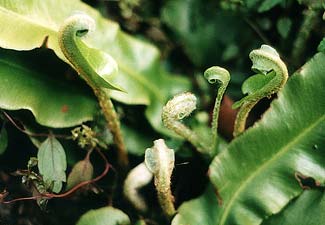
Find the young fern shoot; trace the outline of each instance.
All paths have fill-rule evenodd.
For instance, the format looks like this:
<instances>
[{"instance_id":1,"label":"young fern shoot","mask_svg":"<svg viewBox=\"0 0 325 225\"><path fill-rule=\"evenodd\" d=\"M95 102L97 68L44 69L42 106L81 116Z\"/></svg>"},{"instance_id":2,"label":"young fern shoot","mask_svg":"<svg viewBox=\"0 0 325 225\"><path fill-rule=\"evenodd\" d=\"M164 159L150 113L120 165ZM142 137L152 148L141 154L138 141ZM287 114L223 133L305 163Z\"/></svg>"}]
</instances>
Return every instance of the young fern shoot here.
<instances>
[{"instance_id":1,"label":"young fern shoot","mask_svg":"<svg viewBox=\"0 0 325 225\"><path fill-rule=\"evenodd\" d=\"M140 189L146 185L151 181L153 177L153 173L149 170L144 162L143 162L131 170L127 176L124 182L123 191L124 195L129 201L138 211L142 212L146 212L148 209L147 203L143 197L139 192Z\"/></svg>"},{"instance_id":2,"label":"young fern shoot","mask_svg":"<svg viewBox=\"0 0 325 225\"><path fill-rule=\"evenodd\" d=\"M233 134L235 138L245 130L246 120L250 111L261 99L265 97L269 97L273 94L278 92L282 88L286 82L288 78L288 71L286 66L275 49L267 45L262 45L260 49L253 50L249 56L253 64L252 66L252 70L260 73L247 79L244 83L242 88L244 93L245 92L249 94L245 97L237 102L234 103L233 108L240 108L235 121L234 132Z\"/></svg>"},{"instance_id":3,"label":"young fern shoot","mask_svg":"<svg viewBox=\"0 0 325 225\"><path fill-rule=\"evenodd\" d=\"M215 84L217 81L219 85L213 111L213 115L211 125L212 136L213 142L213 147L215 147L217 142L217 136L218 136L217 132L218 124L218 120L221 102L225 91L228 85L230 80L230 76L229 72L225 69L221 67L215 66L208 68L204 73L204 76L208 81L211 84Z\"/></svg>"},{"instance_id":4,"label":"young fern shoot","mask_svg":"<svg viewBox=\"0 0 325 225\"><path fill-rule=\"evenodd\" d=\"M109 82L110 77L117 72L117 66L115 61L109 55L94 49L88 47L82 42L81 38L85 36L88 32L94 28L95 24L94 20L87 15L80 13L67 18L64 22L59 31L59 43L61 50L65 56L73 66L78 73L92 89L98 100L109 128L112 133L114 141L118 150L118 159L120 164L125 168L128 164L128 159L125 146L120 127L120 123L118 117L111 100L104 88L119 90L122 90Z\"/></svg>"},{"instance_id":5,"label":"young fern shoot","mask_svg":"<svg viewBox=\"0 0 325 225\"><path fill-rule=\"evenodd\" d=\"M154 147L146 149L145 156L145 163L148 169L153 173L154 177L154 182L157 192L158 200L163 211L168 218L171 218L176 212L174 205L174 198L171 191L171 177L174 166L175 157L174 150L167 147L163 139L159 139L154 141Z\"/></svg>"},{"instance_id":6,"label":"young fern shoot","mask_svg":"<svg viewBox=\"0 0 325 225\"><path fill-rule=\"evenodd\" d=\"M194 94L189 92L185 92L177 95L167 102L167 104L163 107L162 116L162 121L165 127L166 127L190 142L194 146L196 147L199 152L203 152L207 151L208 147L206 143L200 139L198 135L188 127L181 122L181 120L190 115L196 108L196 104L197 100Z\"/></svg>"}]
</instances>

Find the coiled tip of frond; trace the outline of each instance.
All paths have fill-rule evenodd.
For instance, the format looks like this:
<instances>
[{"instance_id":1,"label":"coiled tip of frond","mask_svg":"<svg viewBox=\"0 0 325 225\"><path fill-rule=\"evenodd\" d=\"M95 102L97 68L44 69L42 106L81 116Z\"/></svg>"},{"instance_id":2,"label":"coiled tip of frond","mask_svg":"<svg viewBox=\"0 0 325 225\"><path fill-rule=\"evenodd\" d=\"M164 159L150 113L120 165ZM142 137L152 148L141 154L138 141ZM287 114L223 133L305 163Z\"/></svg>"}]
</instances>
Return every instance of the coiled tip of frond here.
<instances>
[{"instance_id":1,"label":"coiled tip of frond","mask_svg":"<svg viewBox=\"0 0 325 225\"><path fill-rule=\"evenodd\" d=\"M190 115L196 108L196 104L197 100L194 94L193 94L189 92L185 92L187 93L182 93L175 96L170 100L167 103L163 108L162 117L163 122L166 123L164 122L171 119L174 120L180 120Z\"/></svg>"},{"instance_id":2,"label":"coiled tip of frond","mask_svg":"<svg viewBox=\"0 0 325 225\"><path fill-rule=\"evenodd\" d=\"M228 70L225 69L221 67L218 66L214 66L209 68L204 72L204 76L208 81L209 83L213 84L217 82L221 82L224 85L228 84L230 79L230 75L228 71Z\"/></svg>"},{"instance_id":3,"label":"coiled tip of frond","mask_svg":"<svg viewBox=\"0 0 325 225\"><path fill-rule=\"evenodd\" d=\"M252 70L259 73L266 74L272 70L274 70L274 65L277 64L284 74L288 74L287 69L284 63L281 59L278 52L272 47L268 45L263 45L258 49L252 50L249 56L253 64L252 66Z\"/></svg>"},{"instance_id":4,"label":"coiled tip of frond","mask_svg":"<svg viewBox=\"0 0 325 225\"><path fill-rule=\"evenodd\" d=\"M81 37L85 36L88 33L95 30L96 24L94 19L88 15L82 12L75 12L74 14L69 17L65 20L63 25L60 30L60 33L63 33L65 31L72 31L74 32L76 36Z\"/></svg>"}]
</instances>

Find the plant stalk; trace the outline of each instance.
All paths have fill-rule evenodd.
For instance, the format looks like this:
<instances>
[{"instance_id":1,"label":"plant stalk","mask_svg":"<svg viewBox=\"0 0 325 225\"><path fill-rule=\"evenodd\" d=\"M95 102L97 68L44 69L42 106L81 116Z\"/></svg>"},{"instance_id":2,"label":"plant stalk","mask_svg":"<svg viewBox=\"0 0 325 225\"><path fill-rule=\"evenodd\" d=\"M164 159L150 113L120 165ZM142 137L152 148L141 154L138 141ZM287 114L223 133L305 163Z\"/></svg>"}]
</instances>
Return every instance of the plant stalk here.
<instances>
[{"instance_id":1,"label":"plant stalk","mask_svg":"<svg viewBox=\"0 0 325 225\"><path fill-rule=\"evenodd\" d=\"M97 97L105 118L107 122L107 125L113 136L113 140L118 150L118 163L125 169L128 165L128 157L121 130L120 126L120 122L117 114L113 104L107 93L104 90L96 88L93 88L94 92Z\"/></svg>"}]
</instances>

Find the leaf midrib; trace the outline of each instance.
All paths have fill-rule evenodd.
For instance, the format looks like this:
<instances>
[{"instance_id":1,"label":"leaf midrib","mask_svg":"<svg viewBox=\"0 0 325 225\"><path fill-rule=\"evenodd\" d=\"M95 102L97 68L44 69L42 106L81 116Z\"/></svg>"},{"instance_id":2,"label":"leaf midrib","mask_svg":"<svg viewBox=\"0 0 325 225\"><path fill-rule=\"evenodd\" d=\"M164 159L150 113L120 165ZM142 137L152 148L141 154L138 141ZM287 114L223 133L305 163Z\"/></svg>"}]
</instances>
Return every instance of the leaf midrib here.
<instances>
[{"instance_id":1,"label":"leaf midrib","mask_svg":"<svg viewBox=\"0 0 325 225\"><path fill-rule=\"evenodd\" d=\"M164 97L160 92L158 88L154 88L152 84L149 83L149 82L142 78L142 76L135 72L130 71L132 70L127 69L128 67L113 57L116 62L117 62L118 66L122 71L124 70L125 72L139 83L148 90L155 95L158 100L163 103L164 101ZM35 24L38 26L42 27L43 29L57 33L57 31L54 27L50 26L47 27L41 23L38 22L33 19L32 19L25 15L20 14L14 11L11 11L6 8L2 7L0 7L0 11L3 10L3 11L18 17L22 18L22 20L26 20L30 23ZM104 50L98 49L99 51L103 51ZM54 48L54 52L56 52ZM48 28L50 27L51 29Z\"/></svg>"},{"instance_id":2,"label":"leaf midrib","mask_svg":"<svg viewBox=\"0 0 325 225\"><path fill-rule=\"evenodd\" d=\"M117 62L119 69L120 67L122 71L123 70L132 77L140 83L155 95L159 101L163 103L164 102L164 98L160 91L151 84L145 79L143 79L143 77L137 73L132 71L126 68L128 67L123 64L119 63L120 62L113 57ZM150 99L149 101L151 101Z\"/></svg>"},{"instance_id":3,"label":"leaf midrib","mask_svg":"<svg viewBox=\"0 0 325 225\"><path fill-rule=\"evenodd\" d=\"M290 142L286 145L281 148L276 154L256 170L246 179L242 182L240 183L240 187L236 190L226 207L224 211L220 220L220 225L223 225L228 216L228 214L231 208L232 204L237 198L237 197L248 184L253 179L259 174L267 168L269 164L270 164L277 159L287 152L289 150L290 150L292 145L301 140L301 138L305 136L307 134L316 126L322 121L325 119L325 114L322 116L309 126L307 127L297 136ZM218 191L221 192L223 188L222 188Z\"/></svg>"},{"instance_id":4,"label":"leaf midrib","mask_svg":"<svg viewBox=\"0 0 325 225\"><path fill-rule=\"evenodd\" d=\"M23 19L23 20L27 20L29 23L34 24L41 27L46 30L57 32L54 27L53 27L49 24L46 24L50 26L43 25L45 24L40 23L35 20L31 18L30 18L24 14L21 14L15 11L10 10L6 9L8 8L0 7L0 12L2 11L9 14L9 15L16 16ZM54 29L49 29L49 27L50 27Z\"/></svg>"},{"instance_id":5,"label":"leaf midrib","mask_svg":"<svg viewBox=\"0 0 325 225\"><path fill-rule=\"evenodd\" d=\"M53 170L55 174L57 172L56 169L55 163L54 160L54 150L55 152L53 144L54 139L51 137L49 138L50 144L50 150L51 158L52 172ZM58 174L53 175L55 176L55 179L57 179L56 175Z\"/></svg>"}]
</instances>

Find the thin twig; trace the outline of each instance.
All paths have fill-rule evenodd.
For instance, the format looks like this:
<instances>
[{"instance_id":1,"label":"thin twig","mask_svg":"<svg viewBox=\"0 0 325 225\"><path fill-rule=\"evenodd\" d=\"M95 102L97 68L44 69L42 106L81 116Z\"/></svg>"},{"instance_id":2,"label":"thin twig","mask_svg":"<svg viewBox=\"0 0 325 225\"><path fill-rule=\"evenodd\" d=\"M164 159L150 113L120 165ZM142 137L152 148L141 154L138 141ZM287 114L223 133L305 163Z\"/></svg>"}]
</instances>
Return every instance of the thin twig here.
<instances>
[{"instance_id":1,"label":"thin twig","mask_svg":"<svg viewBox=\"0 0 325 225\"><path fill-rule=\"evenodd\" d=\"M105 167L104 171L100 175L93 179L92 180L84 181L80 183L68 191L61 194L57 194L49 193L44 194L45 197L54 198L61 198L66 197L70 195L82 187L89 184L96 182L101 179L108 173L109 169L111 166L107 160L104 154L97 148L96 149L97 153L99 154L104 161L105 163Z\"/></svg>"},{"instance_id":2,"label":"thin twig","mask_svg":"<svg viewBox=\"0 0 325 225\"><path fill-rule=\"evenodd\" d=\"M88 160L90 160L90 156L93 151L93 148L92 148L88 150L84 160L90 161Z\"/></svg>"},{"instance_id":3,"label":"thin twig","mask_svg":"<svg viewBox=\"0 0 325 225\"><path fill-rule=\"evenodd\" d=\"M43 195L39 195L37 196L27 197L19 198L7 201L0 202L0 204L9 204L20 201L33 200L37 200L39 198L43 197Z\"/></svg>"},{"instance_id":4,"label":"thin twig","mask_svg":"<svg viewBox=\"0 0 325 225\"><path fill-rule=\"evenodd\" d=\"M79 189L89 184L96 182L104 177L108 172L110 168L112 168L110 164L103 153L97 148L95 148L97 152L101 157L105 163L105 168L101 174L92 180L84 181L75 186L71 189L66 192L59 194L47 193L41 194L36 196L19 198L7 201L0 201L0 205L1 203L5 204L8 204L19 201L30 200L35 200L39 198L51 199L54 198L63 198L68 196L75 192Z\"/></svg>"},{"instance_id":5,"label":"thin twig","mask_svg":"<svg viewBox=\"0 0 325 225\"><path fill-rule=\"evenodd\" d=\"M23 128L20 127L9 114L4 111L2 111L3 114L12 125L16 128L23 133L27 134L28 136L37 137L44 137L53 136L57 138L71 139L72 138L71 135L65 135L49 133L35 133L28 131Z\"/></svg>"},{"instance_id":6,"label":"thin twig","mask_svg":"<svg viewBox=\"0 0 325 225\"><path fill-rule=\"evenodd\" d=\"M270 41L268 39L259 28L256 24L252 23L254 22L252 21L247 17L244 17L244 21L253 29L262 40L265 44L271 45Z\"/></svg>"}]
</instances>

